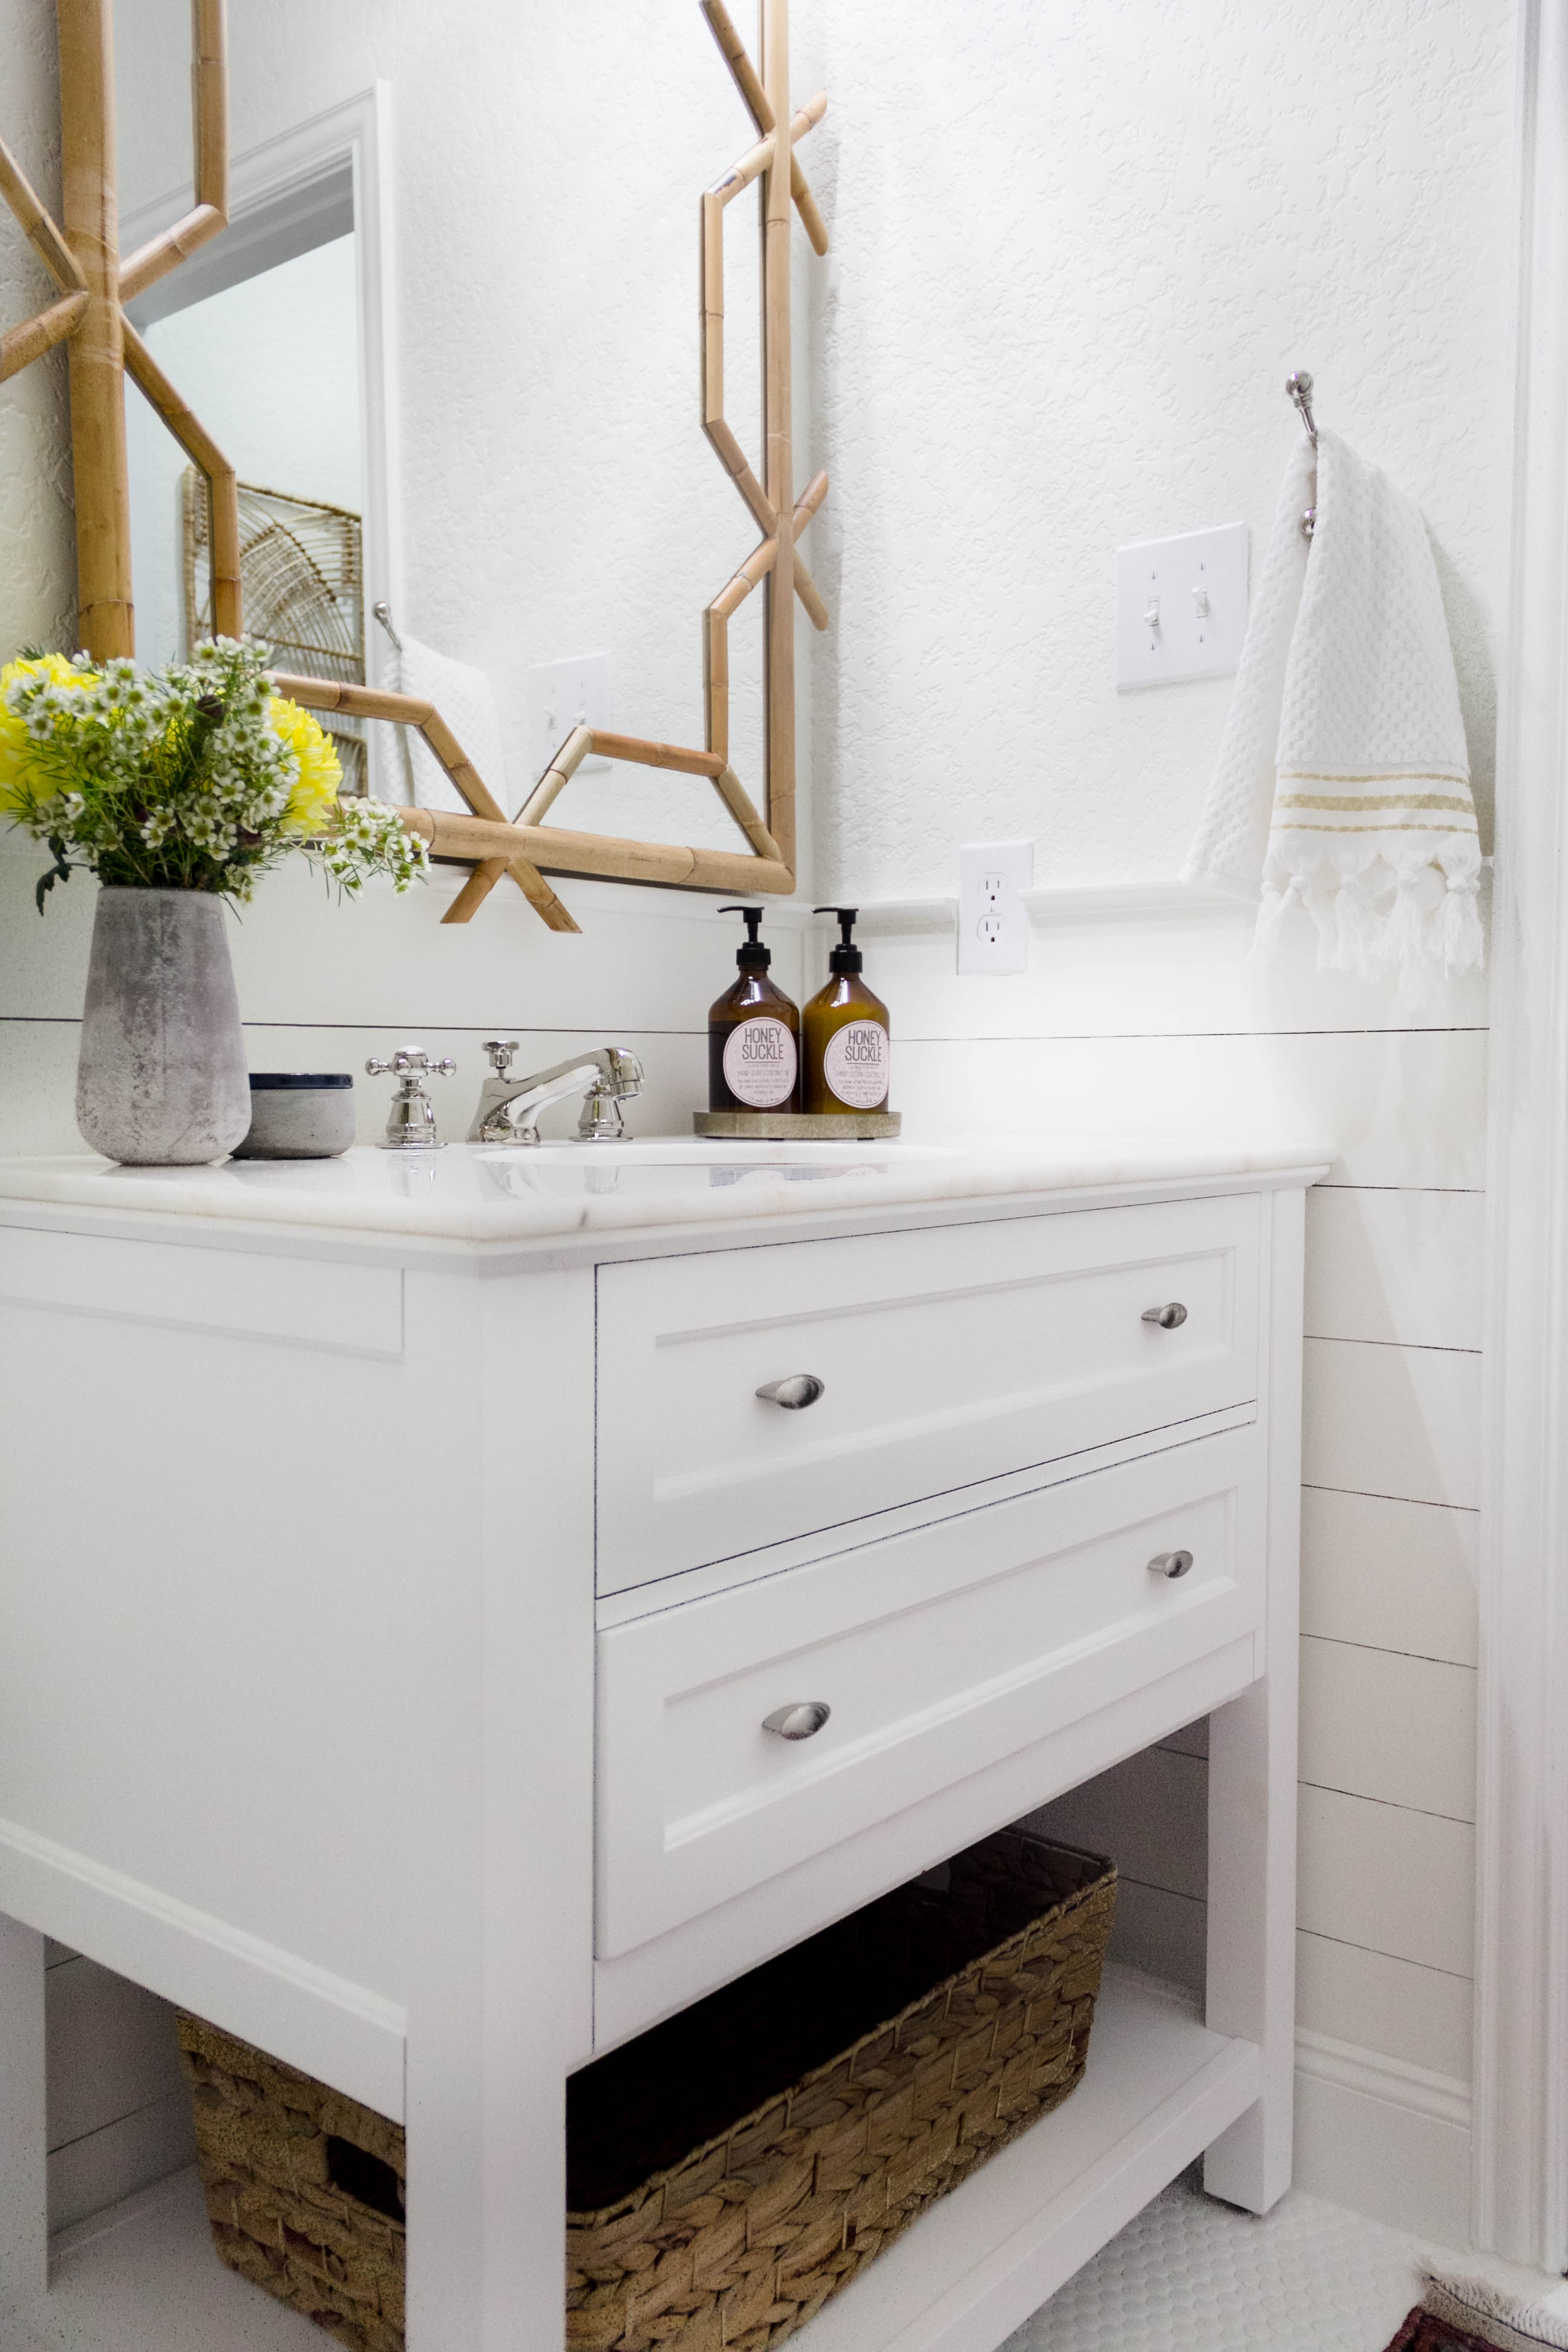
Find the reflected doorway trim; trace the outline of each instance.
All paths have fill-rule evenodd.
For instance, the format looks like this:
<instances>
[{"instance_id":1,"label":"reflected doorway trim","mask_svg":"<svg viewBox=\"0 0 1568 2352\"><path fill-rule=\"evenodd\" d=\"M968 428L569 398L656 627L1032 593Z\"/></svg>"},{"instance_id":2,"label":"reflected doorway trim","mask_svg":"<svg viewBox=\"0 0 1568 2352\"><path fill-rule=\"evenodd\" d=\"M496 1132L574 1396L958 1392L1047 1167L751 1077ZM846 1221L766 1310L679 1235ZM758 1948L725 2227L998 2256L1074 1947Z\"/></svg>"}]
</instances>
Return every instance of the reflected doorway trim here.
<instances>
[{"instance_id":1,"label":"reflected doorway trim","mask_svg":"<svg viewBox=\"0 0 1568 2352\"><path fill-rule=\"evenodd\" d=\"M1518 187L1521 207L1521 260L1510 617L1500 740L1489 1105L1479 1710L1472 2231L1478 2244L1553 2272L1568 2268L1568 0L1525 0L1519 17Z\"/></svg>"},{"instance_id":2,"label":"reflected doorway trim","mask_svg":"<svg viewBox=\"0 0 1568 2352\"><path fill-rule=\"evenodd\" d=\"M126 308L140 328L323 241L323 218L342 216L337 234L355 230L365 610L384 600L397 612L403 605L397 422L391 84L382 81L233 158L230 169L230 226L226 234ZM182 187L125 216L121 238L128 252L157 235L188 210L189 191ZM371 791L383 799L401 799L401 787L382 770L396 751L383 728L370 730ZM367 677L375 685L384 673L384 648L366 631Z\"/></svg>"}]
</instances>

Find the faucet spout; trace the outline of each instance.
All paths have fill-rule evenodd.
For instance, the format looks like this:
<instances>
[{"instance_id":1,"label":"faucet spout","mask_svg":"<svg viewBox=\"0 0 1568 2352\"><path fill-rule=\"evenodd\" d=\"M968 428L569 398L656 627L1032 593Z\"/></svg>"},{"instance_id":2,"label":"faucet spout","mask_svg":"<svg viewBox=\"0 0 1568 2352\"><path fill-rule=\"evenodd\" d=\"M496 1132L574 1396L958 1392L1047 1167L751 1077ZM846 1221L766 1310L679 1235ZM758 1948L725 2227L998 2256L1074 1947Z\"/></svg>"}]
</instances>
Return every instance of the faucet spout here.
<instances>
[{"instance_id":1,"label":"faucet spout","mask_svg":"<svg viewBox=\"0 0 1568 2352\"><path fill-rule=\"evenodd\" d=\"M470 1143L531 1145L539 1143L537 1113L581 1087L585 1098L578 1133L586 1139L603 1139L621 1133L621 1102L640 1093L644 1072L637 1056L626 1048L612 1045L581 1052L544 1070L514 1080L509 1073L516 1041L490 1040L484 1045L496 1071L484 1084L468 1139Z\"/></svg>"}]
</instances>

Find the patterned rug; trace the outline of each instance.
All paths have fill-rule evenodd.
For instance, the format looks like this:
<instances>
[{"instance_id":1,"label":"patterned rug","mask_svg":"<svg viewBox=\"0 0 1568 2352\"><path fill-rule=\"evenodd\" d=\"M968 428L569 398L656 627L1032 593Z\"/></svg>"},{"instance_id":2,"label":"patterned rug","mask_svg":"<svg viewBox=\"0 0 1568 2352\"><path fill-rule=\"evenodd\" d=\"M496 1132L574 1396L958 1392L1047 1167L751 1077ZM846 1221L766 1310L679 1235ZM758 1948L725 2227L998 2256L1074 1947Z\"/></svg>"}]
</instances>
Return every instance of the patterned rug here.
<instances>
[{"instance_id":1,"label":"patterned rug","mask_svg":"<svg viewBox=\"0 0 1568 2352\"><path fill-rule=\"evenodd\" d=\"M1493 2348L1478 2336L1456 2330L1452 2326L1419 2306L1412 2310L1388 2347L1386 2352L1493 2352Z\"/></svg>"},{"instance_id":2,"label":"patterned rug","mask_svg":"<svg viewBox=\"0 0 1568 2352\"><path fill-rule=\"evenodd\" d=\"M1426 2273L1426 2301L1410 2313L1386 2352L1554 2352L1568 2346L1568 2331L1559 2318L1482 2281L1444 2276Z\"/></svg>"}]
</instances>

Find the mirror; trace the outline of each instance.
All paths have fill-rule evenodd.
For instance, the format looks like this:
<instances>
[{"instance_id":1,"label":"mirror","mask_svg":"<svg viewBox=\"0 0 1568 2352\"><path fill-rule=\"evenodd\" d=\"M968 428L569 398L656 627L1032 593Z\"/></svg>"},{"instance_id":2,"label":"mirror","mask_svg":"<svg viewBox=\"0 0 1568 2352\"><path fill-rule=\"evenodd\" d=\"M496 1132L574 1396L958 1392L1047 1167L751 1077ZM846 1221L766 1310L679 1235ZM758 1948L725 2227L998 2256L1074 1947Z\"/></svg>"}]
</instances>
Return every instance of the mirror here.
<instances>
[{"instance_id":1,"label":"mirror","mask_svg":"<svg viewBox=\"0 0 1568 2352\"><path fill-rule=\"evenodd\" d=\"M487 759L452 719L506 814L518 811L576 722L666 745L705 747L705 609L759 546L759 528L702 427L702 359L694 292L700 196L757 139L715 37L724 14L626 0L615 11L536 10L499 45L467 45L420 0L324 11L312 0L275 0L230 25L231 226L128 307L153 357L238 474L246 626L276 644L279 668L424 691L371 614L382 602L406 646L476 666L493 692L499 739ZM189 0L118 0L115 63L123 252L129 254L190 206ZM141 658L166 659L210 625L207 499L153 405L127 387L133 573ZM590 754L548 810L550 827L735 854L750 847L710 778ZM768 478L756 330L764 301L763 169L726 208L722 243L722 414L759 478ZM761 811L769 765L767 585L745 596L728 624L729 764ZM440 805L391 729L332 714L348 782ZM794 275L803 278L810 248L794 230Z\"/></svg>"}]
</instances>

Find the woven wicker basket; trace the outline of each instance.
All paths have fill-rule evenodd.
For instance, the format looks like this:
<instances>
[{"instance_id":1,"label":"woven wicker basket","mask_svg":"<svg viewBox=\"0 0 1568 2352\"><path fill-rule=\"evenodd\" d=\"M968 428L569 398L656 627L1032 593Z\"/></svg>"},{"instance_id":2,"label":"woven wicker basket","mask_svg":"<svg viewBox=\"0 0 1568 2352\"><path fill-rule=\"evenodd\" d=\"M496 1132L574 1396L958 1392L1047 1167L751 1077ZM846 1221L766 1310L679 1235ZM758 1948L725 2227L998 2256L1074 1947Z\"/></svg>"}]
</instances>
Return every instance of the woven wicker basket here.
<instances>
[{"instance_id":1,"label":"woven wicker basket","mask_svg":"<svg viewBox=\"0 0 1568 2352\"><path fill-rule=\"evenodd\" d=\"M177 2028L184 2070L191 2084L199 2163L215 2243L222 2261L360 2352L404 2352L405 2231L401 2215L405 2136L400 2126L195 2016L180 2012Z\"/></svg>"},{"instance_id":2,"label":"woven wicker basket","mask_svg":"<svg viewBox=\"0 0 1568 2352\"><path fill-rule=\"evenodd\" d=\"M567 2344L589 2352L773 2352L940 2196L1068 2095L1080 2079L1114 1903L1115 1870L1105 1861L1005 1831L811 1939L572 2077L568 2100ZM195 2097L198 2148L216 2243L222 2259L360 2352L402 2352L403 2135L398 2126L197 2020L182 2016L179 2034Z\"/></svg>"}]
</instances>

